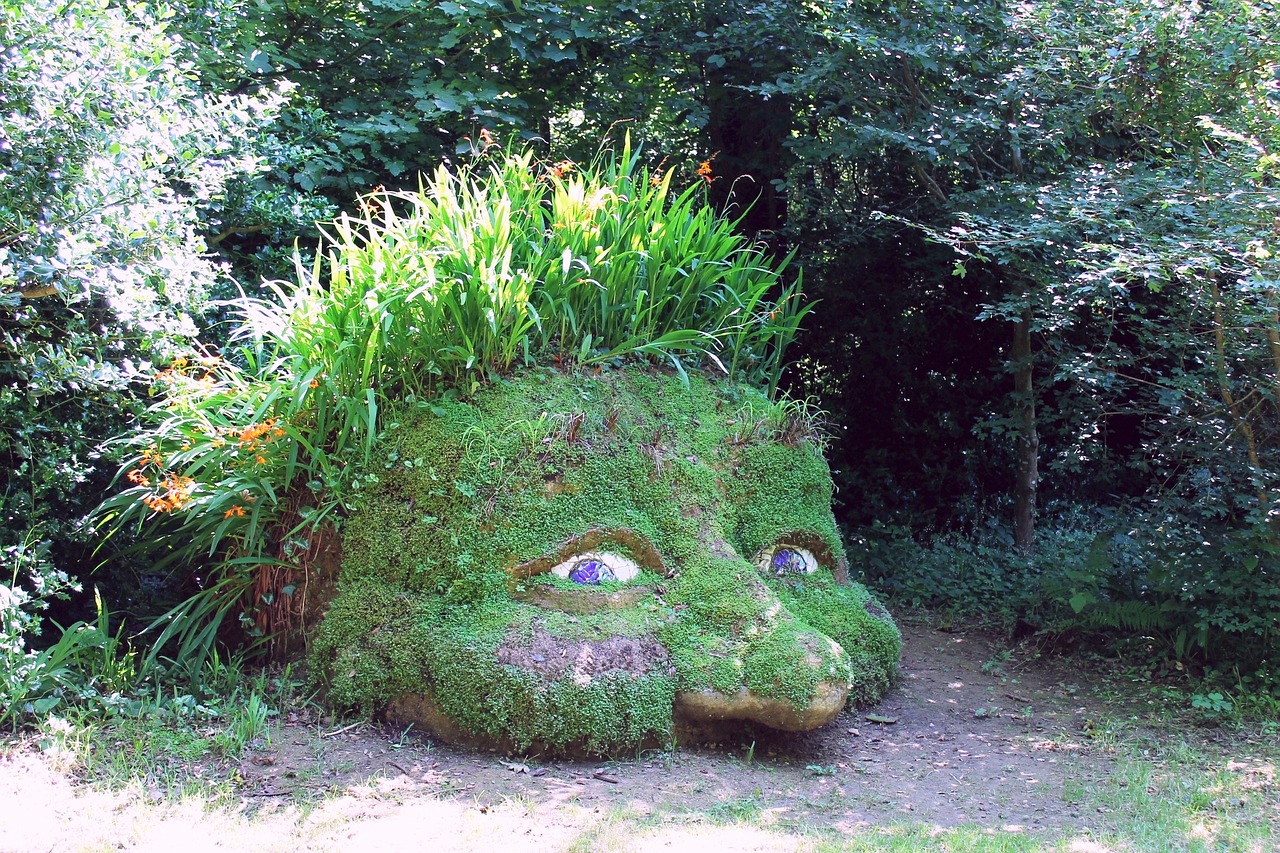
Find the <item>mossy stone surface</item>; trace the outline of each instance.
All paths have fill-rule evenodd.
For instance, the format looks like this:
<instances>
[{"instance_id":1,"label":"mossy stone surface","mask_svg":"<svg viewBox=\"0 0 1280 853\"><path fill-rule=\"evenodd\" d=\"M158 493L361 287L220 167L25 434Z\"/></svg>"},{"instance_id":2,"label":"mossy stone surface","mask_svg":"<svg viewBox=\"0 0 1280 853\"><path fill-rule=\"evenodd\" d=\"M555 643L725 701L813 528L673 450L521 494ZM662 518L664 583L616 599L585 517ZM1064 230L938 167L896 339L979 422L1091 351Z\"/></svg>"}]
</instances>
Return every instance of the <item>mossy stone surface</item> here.
<instances>
[{"instance_id":1,"label":"mossy stone surface","mask_svg":"<svg viewBox=\"0 0 1280 853\"><path fill-rule=\"evenodd\" d=\"M313 644L313 670L323 674L331 703L373 712L391 709L420 723L453 737L515 749L606 753L668 738L680 694L720 697L755 722L787 729L781 718L821 724L846 691L859 703L877 700L895 674L901 639L890 617L861 586L838 582L844 554L830 508L832 483L819 446L783 428L786 409L745 388L634 366L592 374L536 370L488 386L467 401L447 400L405 409L382 443L361 498L346 527L339 590ZM591 549L619 554L643 566L639 576L629 583L580 588L547 572L551 566ZM776 577L756 566L760 554L785 544L804 547L820 558L814 573ZM775 709L776 720L762 719L746 706Z\"/></svg>"}]
</instances>

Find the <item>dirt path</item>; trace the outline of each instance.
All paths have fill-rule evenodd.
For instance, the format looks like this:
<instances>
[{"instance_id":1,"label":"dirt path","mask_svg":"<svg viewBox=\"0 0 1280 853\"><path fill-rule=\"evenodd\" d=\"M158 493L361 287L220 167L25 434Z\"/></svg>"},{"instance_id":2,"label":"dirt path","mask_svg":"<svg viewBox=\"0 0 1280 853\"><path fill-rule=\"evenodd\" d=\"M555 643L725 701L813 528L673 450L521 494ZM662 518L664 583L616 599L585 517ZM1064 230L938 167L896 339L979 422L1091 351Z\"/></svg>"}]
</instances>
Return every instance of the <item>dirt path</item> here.
<instances>
[{"instance_id":1,"label":"dirt path","mask_svg":"<svg viewBox=\"0 0 1280 853\"><path fill-rule=\"evenodd\" d=\"M690 750L648 752L633 759L607 762L544 762L535 757L476 755L409 734L364 726L326 738L314 726L296 717L278 731L270 748L253 754L240 769L251 797L272 798L340 791L379 777L402 799L463 795L483 809L515 799L536 806L559 803L649 811L733 814L770 813L775 824L846 828L897 816L946 827L967 822L1029 830L1078 824L1080 817L1069 804L1073 790L1107 774L1110 760L1089 750L1081 729L1089 717L1079 696L1085 688L1042 666L1020 667L987 638L907 626L901 682L881 705L857 714L846 714L819 732Z\"/></svg>"},{"instance_id":2,"label":"dirt path","mask_svg":"<svg viewBox=\"0 0 1280 853\"><path fill-rule=\"evenodd\" d=\"M211 806L199 778L184 781L192 796L175 801L137 784L115 791L80 785L32 749L0 753L0 853L53 850L257 850L368 851L405 847L459 851L629 851L687 849L798 851L823 846L817 837L853 837L907 825L926 835L959 826L997 834L1086 838L1101 809L1083 806L1086 788L1107 779L1113 767L1108 751L1089 739L1090 726L1108 713L1083 674L1021 658L985 636L906 626L902 680L880 706L844 716L819 732L692 749L656 750L619 760L587 763L471 753L407 733L363 723L345 728L305 712L291 711L273 730L270 743L244 757L232 798Z\"/></svg>"}]
</instances>

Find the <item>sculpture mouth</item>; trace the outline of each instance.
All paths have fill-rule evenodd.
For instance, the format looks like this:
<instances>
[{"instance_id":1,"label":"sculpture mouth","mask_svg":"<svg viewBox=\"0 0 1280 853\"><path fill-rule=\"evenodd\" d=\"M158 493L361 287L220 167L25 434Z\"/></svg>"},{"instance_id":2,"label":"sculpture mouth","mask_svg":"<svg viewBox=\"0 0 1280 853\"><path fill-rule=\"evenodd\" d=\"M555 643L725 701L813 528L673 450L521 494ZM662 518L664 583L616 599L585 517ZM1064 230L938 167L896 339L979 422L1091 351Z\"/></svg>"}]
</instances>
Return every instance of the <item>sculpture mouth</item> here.
<instances>
[{"instance_id":1,"label":"sculpture mouth","mask_svg":"<svg viewBox=\"0 0 1280 853\"><path fill-rule=\"evenodd\" d=\"M609 673L622 673L634 679L654 674L672 675L666 648L650 636L631 637L617 635L595 640L580 639L572 640L555 636L535 622L528 638L518 639L509 635L497 649L498 663L536 673L550 683L569 677L580 686L587 684L595 677Z\"/></svg>"}]
</instances>

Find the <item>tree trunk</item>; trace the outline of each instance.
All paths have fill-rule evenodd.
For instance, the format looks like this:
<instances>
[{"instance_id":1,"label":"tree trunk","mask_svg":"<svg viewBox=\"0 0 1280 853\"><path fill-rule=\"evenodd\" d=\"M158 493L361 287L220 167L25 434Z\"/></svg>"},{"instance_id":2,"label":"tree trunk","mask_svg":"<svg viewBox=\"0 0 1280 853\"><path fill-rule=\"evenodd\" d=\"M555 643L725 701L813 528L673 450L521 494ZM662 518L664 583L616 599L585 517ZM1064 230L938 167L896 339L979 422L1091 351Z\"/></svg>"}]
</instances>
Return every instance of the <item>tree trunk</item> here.
<instances>
[{"instance_id":1,"label":"tree trunk","mask_svg":"<svg viewBox=\"0 0 1280 853\"><path fill-rule=\"evenodd\" d=\"M1014 531L1015 545L1025 554L1033 554L1035 546L1035 507L1038 476L1038 438L1036 427L1031 341L1032 309L1027 306L1019 320L1015 322L1011 358L1014 370L1015 404L1017 408L1017 479L1015 491Z\"/></svg>"},{"instance_id":2,"label":"tree trunk","mask_svg":"<svg viewBox=\"0 0 1280 853\"><path fill-rule=\"evenodd\" d=\"M784 144L793 132L795 119L790 99L782 95L762 96L747 89L771 81L791 67L786 59L747 56L740 58L721 58L718 66L708 64L704 69L704 100L708 113L705 130L708 160L711 170L708 198L715 209L735 219L742 217L737 230L746 237L773 244L786 219L786 199L780 190L793 157ZM717 32L742 14L736 4L715 0L704 6L704 26L707 32Z\"/></svg>"}]
</instances>

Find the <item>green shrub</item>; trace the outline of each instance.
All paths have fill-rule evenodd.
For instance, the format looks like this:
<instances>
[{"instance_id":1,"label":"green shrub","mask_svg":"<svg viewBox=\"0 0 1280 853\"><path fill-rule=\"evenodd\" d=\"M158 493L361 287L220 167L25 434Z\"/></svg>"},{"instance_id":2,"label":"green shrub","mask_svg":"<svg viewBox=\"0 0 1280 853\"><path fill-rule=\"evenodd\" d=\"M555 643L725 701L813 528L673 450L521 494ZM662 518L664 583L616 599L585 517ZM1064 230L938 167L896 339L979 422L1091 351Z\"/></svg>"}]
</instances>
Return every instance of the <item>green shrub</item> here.
<instances>
[{"instance_id":1,"label":"green shrub","mask_svg":"<svg viewBox=\"0 0 1280 853\"><path fill-rule=\"evenodd\" d=\"M851 559L869 583L900 607L930 608L1011 631L1017 628L1061 633L1071 631L1101 634L1116 639L1138 635L1148 639L1156 656L1213 665L1224 663L1265 675L1280 649L1280 587L1271 581L1280 562L1269 525L1235 528L1227 524L1192 523L1136 511L1124 515L1095 513L1058 506L1049 508L1058 522L1042 526L1034 555L1019 553L1007 532L995 526L969 536L949 534L918 542L903 528L874 528L857 532L848 543Z\"/></svg>"}]
</instances>

